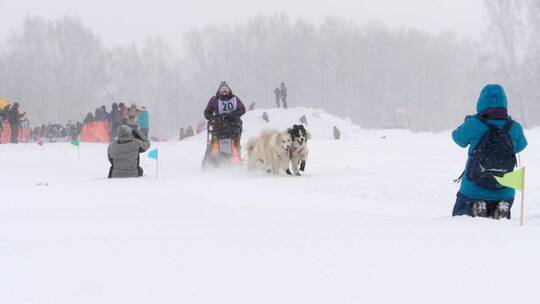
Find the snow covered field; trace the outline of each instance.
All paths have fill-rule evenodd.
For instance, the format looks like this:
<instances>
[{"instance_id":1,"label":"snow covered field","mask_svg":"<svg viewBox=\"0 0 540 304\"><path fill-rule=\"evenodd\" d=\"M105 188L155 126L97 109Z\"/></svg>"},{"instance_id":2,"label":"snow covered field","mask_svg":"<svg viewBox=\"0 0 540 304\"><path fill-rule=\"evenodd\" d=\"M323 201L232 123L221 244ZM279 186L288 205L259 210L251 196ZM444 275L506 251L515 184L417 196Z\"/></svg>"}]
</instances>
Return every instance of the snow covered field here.
<instances>
[{"instance_id":1,"label":"snow covered field","mask_svg":"<svg viewBox=\"0 0 540 304\"><path fill-rule=\"evenodd\" d=\"M297 177L249 174L242 169L202 173L199 166L205 147L205 137L201 136L178 142L155 143L160 152L160 180L154 179L154 161L142 155L141 161L147 176L141 179L107 180L106 145L82 143L79 162L75 147L65 143L38 145L0 145L0 303L112 303L416 303L538 303L538 278L540 274L540 177L540 129L525 131L530 145L520 159L528 167L525 227L519 227L519 204L515 204L513 220L507 221L449 217L458 187L451 182L463 169L466 152L452 143L449 132L416 134L403 130L367 131L320 111L306 109L270 110L271 125L282 128L292 125L301 114L306 113L314 139L310 142L310 158L305 176ZM245 122L245 140L266 125L259 117L262 111L248 113ZM343 139L337 142L331 138L333 124L342 128Z\"/></svg>"}]
</instances>

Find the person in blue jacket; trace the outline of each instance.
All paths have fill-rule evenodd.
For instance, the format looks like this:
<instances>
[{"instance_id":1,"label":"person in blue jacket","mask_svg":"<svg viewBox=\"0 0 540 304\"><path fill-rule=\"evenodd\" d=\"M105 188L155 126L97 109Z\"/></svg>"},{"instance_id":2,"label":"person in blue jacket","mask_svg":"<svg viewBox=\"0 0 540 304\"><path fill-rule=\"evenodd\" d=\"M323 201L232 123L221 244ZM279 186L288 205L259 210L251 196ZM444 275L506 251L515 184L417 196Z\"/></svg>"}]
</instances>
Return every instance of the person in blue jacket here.
<instances>
[{"instance_id":1,"label":"person in blue jacket","mask_svg":"<svg viewBox=\"0 0 540 304\"><path fill-rule=\"evenodd\" d=\"M146 137L148 137L149 131L149 114L146 108L147 107L142 106L141 109L141 111L138 118L138 124L139 128Z\"/></svg>"},{"instance_id":2,"label":"person in blue jacket","mask_svg":"<svg viewBox=\"0 0 540 304\"><path fill-rule=\"evenodd\" d=\"M504 89L499 84L491 84L485 86L481 92L477 105L477 114L473 116L467 116L463 124L458 127L451 135L456 144L463 148L469 147L468 159L465 171L462 177L461 184L453 211L453 216L465 215L474 216L479 216L475 214L476 208L484 208L489 217L500 218L493 214L502 214L502 217L510 218L510 209L513 203L515 194L515 190L507 187L502 187L499 189L491 189L485 188L471 181L468 177L469 164L475 149L482 137L490 129L482 120L501 129L511 117L507 114L507 98ZM523 151L527 145L527 142L520 124L514 121L508 131L515 153Z\"/></svg>"}]
</instances>

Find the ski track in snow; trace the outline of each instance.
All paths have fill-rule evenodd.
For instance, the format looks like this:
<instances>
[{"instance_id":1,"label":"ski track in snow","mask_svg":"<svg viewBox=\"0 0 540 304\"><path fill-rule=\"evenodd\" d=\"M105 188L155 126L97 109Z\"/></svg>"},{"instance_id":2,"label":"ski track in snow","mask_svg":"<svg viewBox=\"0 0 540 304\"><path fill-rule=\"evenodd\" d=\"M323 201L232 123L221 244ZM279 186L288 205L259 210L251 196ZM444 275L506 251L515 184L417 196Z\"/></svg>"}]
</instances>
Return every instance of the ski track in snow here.
<instances>
[{"instance_id":1,"label":"ski track in snow","mask_svg":"<svg viewBox=\"0 0 540 304\"><path fill-rule=\"evenodd\" d=\"M540 129L526 130L530 146L521 157L528 170L526 185L526 226L519 227L519 202L513 208L514 219L507 221L449 217L458 187L451 182L463 169L466 151L451 143L450 132L417 134L402 130L367 131L317 109L270 110L271 127L291 126L301 114L307 113L313 138L309 143L310 155L305 175L301 177L249 174L243 168L227 169L204 173L199 169L206 143L204 135L177 142L154 143L160 152L160 180L154 179L154 161L143 155L140 160L147 176L141 179L107 180L106 145L81 143L81 160L77 161L76 148L67 143L46 143L43 149L34 144L0 145L0 194L0 303L493 303L537 303L537 278L540 273L540 178L536 169L540 164ZM259 119L262 109L246 115L244 141L268 124ZM341 127L343 140L331 140L332 125Z\"/></svg>"}]
</instances>

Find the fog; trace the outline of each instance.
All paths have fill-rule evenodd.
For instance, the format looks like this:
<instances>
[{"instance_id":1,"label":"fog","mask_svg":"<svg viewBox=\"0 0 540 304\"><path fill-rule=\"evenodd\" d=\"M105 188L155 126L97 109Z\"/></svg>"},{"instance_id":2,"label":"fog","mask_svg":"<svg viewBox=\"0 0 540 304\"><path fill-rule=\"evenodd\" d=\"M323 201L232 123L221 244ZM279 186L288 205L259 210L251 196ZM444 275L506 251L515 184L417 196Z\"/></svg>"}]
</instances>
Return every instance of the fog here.
<instances>
[{"instance_id":1,"label":"fog","mask_svg":"<svg viewBox=\"0 0 540 304\"><path fill-rule=\"evenodd\" d=\"M151 135L172 136L182 127L195 124L202 119L202 110L222 79L228 81L235 93L247 104L254 102L258 108L274 106L273 89L282 81L288 86L290 106L321 107L331 113L350 118L357 124L367 128L405 127L417 131L439 131L451 128L474 110L477 96L484 83L500 82L506 89L510 99L510 113L530 127L538 124L539 70L537 66L540 36L538 13L540 2L531 0L445 1L382 1L295 2L278 0L271 5L262 1L202 1L192 2L153 1L151 5L121 1L103 1L83 2L54 0L50 1L0 1L0 97L20 103L33 125L79 120L98 106L121 102L145 105L151 113Z\"/></svg>"},{"instance_id":2,"label":"fog","mask_svg":"<svg viewBox=\"0 0 540 304\"><path fill-rule=\"evenodd\" d=\"M327 15L337 16L362 24L377 20L392 28L406 26L424 30L434 34L448 30L477 37L484 31L487 23L483 10L481 0L411 0L407 1L391 0L333 0L304 1L275 0L270 3L264 0L233 0L225 1L207 0L189 1L167 0L143 1L121 0L105 0L83 1L57 0L42 1L36 0L0 0L0 39L15 27L19 26L27 15L43 17L49 19L56 19L66 15L75 16L92 29L108 44L128 44L132 42L142 43L148 36L159 35L173 45L180 45L183 31L201 27L213 23L240 24L259 14L287 13L291 18L300 18L312 22L321 23Z\"/></svg>"}]
</instances>

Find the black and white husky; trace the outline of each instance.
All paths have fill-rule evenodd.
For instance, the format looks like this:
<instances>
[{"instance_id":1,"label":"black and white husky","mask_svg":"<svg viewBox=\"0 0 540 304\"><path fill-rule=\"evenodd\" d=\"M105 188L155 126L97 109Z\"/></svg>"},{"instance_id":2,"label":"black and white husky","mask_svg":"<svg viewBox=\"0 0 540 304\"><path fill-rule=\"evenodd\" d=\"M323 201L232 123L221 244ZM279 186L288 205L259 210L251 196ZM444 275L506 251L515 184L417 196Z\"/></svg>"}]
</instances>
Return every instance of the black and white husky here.
<instances>
[{"instance_id":1,"label":"black and white husky","mask_svg":"<svg viewBox=\"0 0 540 304\"><path fill-rule=\"evenodd\" d=\"M290 151L290 155L292 172L289 170L287 170L287 174L292 175L300 175L299 171L305 172L306 161L308 156L308 151L307 142L310 137L309 133L306 130L303 125L295 125L286 131L291 135L292 143Z\"/></svg>"}]
</instances>

